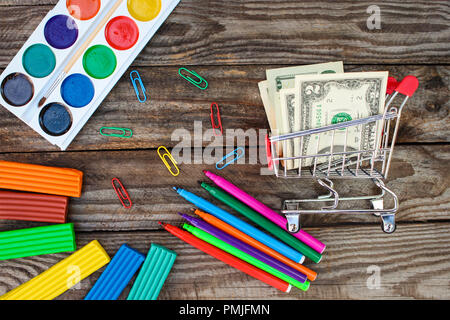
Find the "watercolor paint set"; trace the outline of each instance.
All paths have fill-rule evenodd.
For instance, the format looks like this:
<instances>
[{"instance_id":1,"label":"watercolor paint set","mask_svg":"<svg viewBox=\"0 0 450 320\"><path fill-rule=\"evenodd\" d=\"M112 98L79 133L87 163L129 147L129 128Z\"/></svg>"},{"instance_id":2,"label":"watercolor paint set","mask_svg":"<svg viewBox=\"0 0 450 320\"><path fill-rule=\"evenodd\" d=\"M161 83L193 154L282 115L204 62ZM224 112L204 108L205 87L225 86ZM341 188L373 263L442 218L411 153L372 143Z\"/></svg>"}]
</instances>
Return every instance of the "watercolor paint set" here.
<instances>
[{"instance_id":1,"label":"watercolor paint set","mask_svg":"<svg viewBox=\"0 0 450 320\"><path fill-rule=\"evenodd\" d=\"M65 150L95 111L116 83L181 0L60 0L53 9L49 12L11 62L0 76L0 103L51 143Z\"/></svg>"}]
</instances>

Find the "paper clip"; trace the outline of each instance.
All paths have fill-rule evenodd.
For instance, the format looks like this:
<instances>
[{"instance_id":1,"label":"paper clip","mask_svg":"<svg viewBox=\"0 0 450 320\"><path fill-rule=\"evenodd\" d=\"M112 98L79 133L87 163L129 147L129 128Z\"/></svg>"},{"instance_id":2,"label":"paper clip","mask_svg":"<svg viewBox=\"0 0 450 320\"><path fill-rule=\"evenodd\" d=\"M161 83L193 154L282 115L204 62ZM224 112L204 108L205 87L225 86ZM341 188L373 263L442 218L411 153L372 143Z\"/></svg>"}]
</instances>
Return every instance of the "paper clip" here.
<instances>
[{"instance_id":1,"label":"paper clip","mask_svg":"<svg viewBox=\"0 0 450 320\"><path fill-rule=\"evenodd\" d=\"M208 82L194 71L189 70L183 67L181 68L180 68L178 72L180 76L197 87L202 90L205 90L208 86ZM183 70L190 74L195 76L198 80L196 80L192 78L188 75L183 75L182 72ZM206 84L203 86L200 85L204 82Z\"/></svg>"},{"instance_id":2,"label":"paper clip","mask_svg":"<svg viewBox=\"0 0 450 320\"><path fill-rule=\"evenodd\" d=\"M217 136L219 136L223 134L223 129L221 121L220 110L218 104L215 102L214 101L211 105L211 112L210 114L212 127L214 131L214 135ZM218 125L216 125L214 118L214 107L215 105L216 109ZM216 134L216 129L218 129L220 130L220 134Z\"/></svg>"},{"instance_id":3,"label":"paper clip","mask_svg":"<svg viewBox=\"0 0 450 320\"><path fill-rule=\"evenodd\" d=\"M125 138L131 138L133 135L133 133L131 129L126 128L108 127L102 127L100 130L100 134L104 136L116 137ZM107 133L103 132L106 130L118 131L122 133L121 134L115 133Z\"/></svg>"},{"instance_id":4,"label":"paper clip","mask_svg":"<svg viewBox=\"0 0 450 320\"><path fill-rule=\"evenodd\" d=\"M216 163L216 169L221 170L239 159L245 154L245 150L241 147L239 147L225 156L224 156L222 160ZM227 162L221 167L219 167L220 164L230 157L234 157L233 159ZM240 153L237 151L241 151Z\"/></svg>"},{"instance_id":5,"label":"paper clip","mask_svg":"<svg viewBox=\"0 0 450 320\"><path fill-rule=\"evenodd\" d=\"M134 70L130 72L130 78L135 91L136 92L137 98L140 103L144 103L147 99L146 93L146 90L143 83L139 73L135 70ZM136 82L138 82L142 91L143 99L141 99L141 94L137 85ZM135 77L133 77L133 74L135 74Z\"/></svg>"},{"instance_id":6,"label":"paper clip","mask_svg":"<svg viewBox=\"0 0 450 320\"><path fill-rule=\"evenodd\" d=\"M165 146L160 146L157 150L157 152L159 156L163 162L170 173L175 177L179 175L180 171L178 167L177 168L177 163L176 161L171 154L167 149ZM170 159L173 165L177 172L175 174L172 170L171 166L166 159L166 157ZM166 152L163 154L161 154L160 150L162 149Z\"/></svg>"},{"instance_id":7,"label":"paper clip","mask_svg":"<svg viewBox=\"0 0 450 320\"><path fill-rule=\"evenodd\" d=\"M114 189L122 205L127 209L131 208L132 206L132 202L127 191L124 187L120 180L117 178L113 178L111 182ZM126 205L125 202L129 202Z\"/></svg>"}]
</instances>

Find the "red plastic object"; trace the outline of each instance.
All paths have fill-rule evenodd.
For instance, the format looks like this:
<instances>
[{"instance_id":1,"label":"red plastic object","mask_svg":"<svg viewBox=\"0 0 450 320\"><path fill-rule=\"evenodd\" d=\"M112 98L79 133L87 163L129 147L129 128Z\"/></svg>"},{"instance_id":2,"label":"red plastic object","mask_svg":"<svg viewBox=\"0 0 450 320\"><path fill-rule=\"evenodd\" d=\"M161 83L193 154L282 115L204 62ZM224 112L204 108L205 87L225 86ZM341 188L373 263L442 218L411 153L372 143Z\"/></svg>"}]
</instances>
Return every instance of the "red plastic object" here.
<instances>
[{"instance_id":1,"label":"red plastic object","mask_svg":"<svg viewBox=\"0 0 450 320\"><path fill-rule=\"evenodd\" d=\"M9 191L0 191L0 219L11 220L34 221L56 223L65 223L66 221L68 206L68 197L62 196L56 196L40 194L11 192Z\"/></svg>"},{"instance_id":2,"label":"red plastic object","mask_svg":"<svg viewBox=\"0 0 450 320\"><path fill-rule=\"evenodd\" d=\"M128 209L132 207L132 202L127 191L121 182L118 178L113 178L112 181L112 185L123 207ZM128 202L128 204L125 203Z\"/></svg>"},{"instance_id":3,"label":"red plastic object","mask_svg":"<svg viewBox=\"0 0 450 320\"><path fill-rule=\"evenodd\" d=\"M389 76L388 78L386 94L390 95L394 92L397 87L399 83L394 77Z\"/></svg>"},{"instance_id":4,"label":"red plastic object","mask_svg":"<svg viewBox=\"0 0 450 320\"><path fill-rule=\"evenodd\" d=\"M212 127L214 131L214 135L217 136L219 136L223 134L223 129L221 121L220 110L218 104L215 102L213 102L210 107L211 111L210 114ZM214 107L215 105L216 109L218 124L215 123L214 116ZM220 131L220 135L218 134L216 134L216 129L219 129Z\"/></svg>"},{"instance_id":5,"label":"red plastic object","mask_svg":"<svg viewBox=\"0 0 450 320\"><path fill-rule=\"evenodd\" d=\"M284 292L288 292L290 289L290 285L286 282L260 269L255 267L232 255L196 237L189 233L169 224L164 224L160 223L168 232L198 249L219 260L251 276L267 284Z\"/></svg>"},{"instance_id":6,"label":"red plastic object","mask_svg":"<svg viewBox=\"0 0 450 320\"><path fill-rule=\"evenodd\" d=\"M124 16L117 16L109 21L105 29L105 37L107 41L114 49L119 50L127 50L131 48L135 45L138 40L139 36L139 29L137 25L131 18Z\"/></svg>"},{"instance_id":7,"label":"red plastic object","mask_svg":"<svg viewBox=\"0 0 450 320\"><path fill-rule=\"evenodd\" d=\"M419 85L419 81L418 80L415 76L409 75L402 80L395 90L395 91L399 93L407 96L410 97L414 94L417 89Z\"/></svg>"},{"instance_id":8,"label":"red plastic object","mask_svg":"<svg viewBox=\"0 0 450 320\"><path fill-rule=\"evenodd\" d=\"M273 168L272 158L271 149L271 143L268 135L267 134L265 138L266 154L268 165L268 167L271 171Z\"/></svg>"}]
</instances>

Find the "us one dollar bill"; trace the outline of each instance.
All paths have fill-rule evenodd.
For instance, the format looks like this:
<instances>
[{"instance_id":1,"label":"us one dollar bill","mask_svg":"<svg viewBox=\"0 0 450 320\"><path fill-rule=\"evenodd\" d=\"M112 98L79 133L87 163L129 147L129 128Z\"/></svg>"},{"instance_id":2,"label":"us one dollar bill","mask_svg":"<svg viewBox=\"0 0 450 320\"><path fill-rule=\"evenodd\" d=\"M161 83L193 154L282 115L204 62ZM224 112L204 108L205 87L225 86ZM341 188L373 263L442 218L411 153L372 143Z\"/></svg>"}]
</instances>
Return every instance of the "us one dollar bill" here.
<instances>
[{"instance_id":1,"label":"us one dollar bill","mask_svg":"<svg viewBox=\"0 0 450 320\"><path fill-rule=\"evenodd\" d=\"M384 109L388 72L359 72L355 73L310 75L295 76L295 93L297 97L294 114L294 127L301 131L347 121L364 118L383 113ZM383 126L379 123L370 123L360 126L354 126L347 129L341 129L333 131L324 132L320 134L308 135L303 138L303 144L295 143L293 152L295 156L306 156L329 153L332 147L334 152L365 150L372 150L380 147ZM314 163L313 158L303 159L302 166L308 166ZM318 157L316 164L327 161L329 157Z\"/></svg>"},{"instance_id":2,"label":"us one dollar bill","mask_svg":"<svg viewBox=\"0 0 450 320\"><path fill-rule=\"evenodd\" d=\"M270 129L272 133L272 134L277 135L278 133L276 121L275 110L273 106L273 104L269 97L268 90L268 82L269 81L265 80L258 83L260 94L264 107L268 121Z\"/></svg>"},{"instance_id":3,"label":"us one dollar bill","mask_svg":"<svg viewBox=\"0 0 450 320\"><path fill-rule=\"evenodd\" d=\"M268 102L266 110L270 109L272 120L268 120L274 124L271 126L272 134L276 135L293 132L288 125L289 120L285 118L288 113L286 108L291 108L285 103L292 103L292 92L288 92L289 96L287 99L283 90L295 88L295 78L297 75L320 74L326 74L341 73L344 71L343 66L343 61L290 67L265 70L267 79L263 84L267 89L267 98ZM294 142L290 140L285 142L277 144L277 152L279 157L291 157L294 149ZM283 166L287 165L289 169L294 168L293 161L287 161L286 163L282 162ZM272 126L277 128L272 130Z\"/></svg>"},{"instance_id":4,"label":"us one dollar bill","mask_svg":"<svg viewBox=\"0 0 450 320\"><path fill-rule=\"evenodd\" d=\"M283 89L295 88L295 77L299 75L320 74L326 74L343 73L344 71L342 60L337 62L333 62L300 66L272 69L266 70L267 84L269 99L272 103L278 129L281 130L282 126L281 107L281 98L280 91Z\"/></svg>"},{"instance_id":5,"label":"us one dollar bill","mask_svg":"<svg viewBox=\"0 0 450 320\"><path fill-rule=\"evenodd\" d=\"M290 89L280 89L280 96L281 108L280 113L281 123L280 134L285 134L299 131L300 129L298 115L296 114L296 110L298 103L298 96L294 87ZM295 144L299 142L297 138L292 140L284 140L280 142L280 146L283 151L283 157L293 157ZM286 165L288 170L295 168L294 160L287 160L285 165Z\"/></svg>"}]
</instances>

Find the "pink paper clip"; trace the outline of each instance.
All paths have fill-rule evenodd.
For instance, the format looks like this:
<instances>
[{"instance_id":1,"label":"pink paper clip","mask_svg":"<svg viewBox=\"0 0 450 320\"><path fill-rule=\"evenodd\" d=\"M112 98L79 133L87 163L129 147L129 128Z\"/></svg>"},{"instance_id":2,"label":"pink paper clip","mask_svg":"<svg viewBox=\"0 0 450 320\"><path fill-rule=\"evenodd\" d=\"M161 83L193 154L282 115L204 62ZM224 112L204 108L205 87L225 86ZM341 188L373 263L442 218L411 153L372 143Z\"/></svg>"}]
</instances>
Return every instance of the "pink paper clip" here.
<instances>
[{"instance_id":1,"label":"pink paper clip","mask_svg":"<svg viewBox=\"0 0 450 320\"><path fill-rule=\"evenodd\" d=\"M127 191L126 190L123 185L118 178L113 178L112 181L112 185L120 201L124 208L128 209L132 207L132 202ZM126 205L125 202L129 202Z\"/></svg>"},{"instance_id":2,"label":"pink paper clip","mask_svg":"<svg viewBox=\"0 0 450 320\"><path fill-rule=\"evenodd\" d=\"M218 104L215 102L214 101L211 105L211 112L210 114L212 127L214 131L214 135L217 136L219 136L223 134L223 129L221 121L220 110ZM218 125L216 125L214 117L214 110L213 106L215 105L216 107L216 111L217 115ZM216 129L218 129L220 130L220 134L216 134Z\"/></svg>"}]
</instances>

